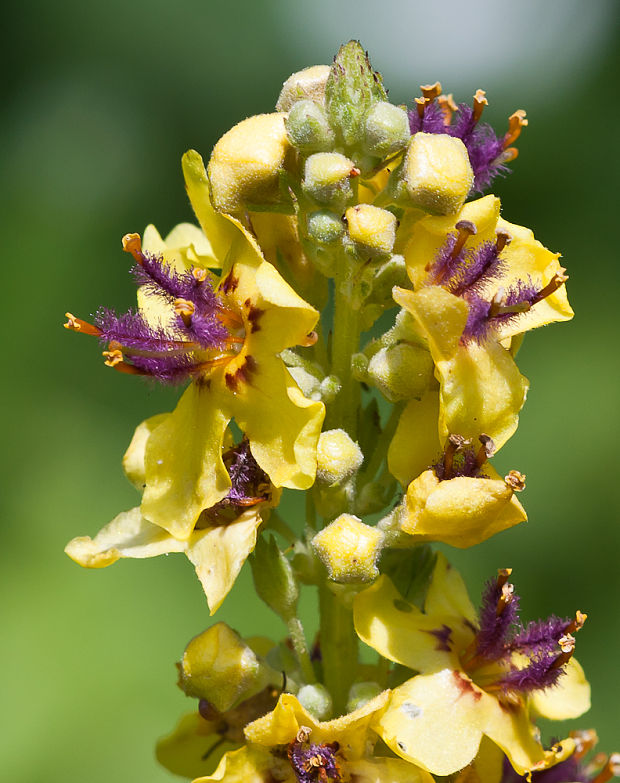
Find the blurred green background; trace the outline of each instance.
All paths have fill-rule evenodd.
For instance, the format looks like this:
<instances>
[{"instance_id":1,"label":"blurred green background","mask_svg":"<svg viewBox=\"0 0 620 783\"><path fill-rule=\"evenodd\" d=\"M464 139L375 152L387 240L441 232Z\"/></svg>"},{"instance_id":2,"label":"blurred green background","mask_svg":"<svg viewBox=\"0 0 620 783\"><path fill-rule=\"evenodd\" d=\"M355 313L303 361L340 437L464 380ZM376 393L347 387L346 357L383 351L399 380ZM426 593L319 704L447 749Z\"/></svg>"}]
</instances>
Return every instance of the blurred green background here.
<instances>
[{"instance_id":1,"label":"blurred green background","mask_svg":"<svg viewBox=\"0 0 620 783\"><path fill-rule=\"evenodd\" d=\"M135 425L148 415L172 408L178 392L159 390L104 368L95 344L61 329L65 309L86 316L103 303L123 309L134 297L119 237L153 222L164 232L191 215L181 182L180 157L191 146L207 155L220 134L247 115L272 110L283 79L303 66L329 61L343 40L360 38L385 78L393 101L411 101L421 83L438 80L463 101L479 86L488 90L488 116L501 130L514 108L526 107L530 121L512 177L496 183L507 220L531 226L545 245L564 254L576 320L528 336L519 363L533 383L518 433L499 456L500 469L515 467L528 474L525 502L531 521L471 551L451 554L466 575L474 599L495 568L512 564L526 618L583 609L590 617L578 640L578 655L593 684L594 707L577 725L598 727L604 750L619 749L617 652L620 648L618 486L617 218L619 97L618 4L613 0L584 4L579 0L438 2L342 0L309 2L240 0L226 4L199 0L109 0L105 3L29 1L15 7L3 41L5 83L0 136L5 335L3 489L1 564L2 602L0 661L3 725L0 740L1 778L15 782L171 780L153 759L153 744L191 704L176 687L174 665L188 640L210 623L206 604L189 563L181 556L118 564L104 571L82 571L61 552L69 537L94 533L120 510L133 506L138 498L122 474L119 461ZM284 630L265 608L248 603L249 577L245 572L218 615L244 634ZM316 622L310 597L305 614L310 629Z\"/></svg>"}]
</instances>

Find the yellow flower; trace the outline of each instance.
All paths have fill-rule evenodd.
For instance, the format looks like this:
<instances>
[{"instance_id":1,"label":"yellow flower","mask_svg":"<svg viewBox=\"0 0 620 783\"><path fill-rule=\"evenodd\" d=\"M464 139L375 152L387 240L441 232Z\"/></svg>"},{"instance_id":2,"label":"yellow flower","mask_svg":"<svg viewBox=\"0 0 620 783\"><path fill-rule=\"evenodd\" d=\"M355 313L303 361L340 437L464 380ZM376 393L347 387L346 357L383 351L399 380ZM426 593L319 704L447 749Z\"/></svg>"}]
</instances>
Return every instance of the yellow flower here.
<instances>
[{"instance_id":1,"label":"yellow flower","mask_svg":"<svg viewBox=\"0 0 620 783\"><path fill-rule=\"evenodd\" d=\"M213 775L197 779L196 783L210 783L217 780L226 783L262 783L271 776L282 783L324 783L355 780L361 783L432 783L432 778L427 773L400 759L375 757L369 755L376 737L370 728L372 720L382 712L390 694L385 691L353 712L328 722L319 722L301 706L296 697L290 694L282 694L274 710L246 726L245 733L248 744L239 750L227 753Z\"/></svg>"},{"instance_id":2,"label":"yellow flower","mask_svg":"<svg viewBox=\"0 0 620 783\"><path fill-rule=\"evenodd\" d=\"M160 764L175 774L188 778L195 778L213 773L223 756L229 752L241 748L244 743L244 726L273 709L277 702L278 691L270 686L233 708L220 712L211 705L201 700L199 711L184 715L171 733L158 741L156 749L156 757Z\"/></svg>"},{"instance_id":3,"label":"yellow flower","mask_svg":"<svg viewBox=\"0 0 620 783\"><path fill-rule=\"evenodd\" d=\"M106 565L119 557L149 556L165 551L185 551L196 566L213 610L222 601L247 554L252 550L261 518L256 507L239 516L233 525L213 524L212 516L200 516L235 494L223 452L228 423L234 418L249 441L252 458L272 486L305 489L313 484L316 470L316 448L324 413L323 403L306 400L279 355L284 349L306 343L319 314L293 291L263 257L255 240L235 219L215 213L209 201L208 184L201 156L190 151L183 159L187 190L205 236L201 238L198 229L184 224L171 232L169 246L151 227L146 238L157 256L143 250L138 235L127 235L124 245L137 261L139 312L120 316L105 310L95 327L70 316L67 327L108 340L107 363L120 371L151 375L164 381L190 377L192 381L172 413L150 419L139 427L125 460L144 489L141 507L118 517L93 540L80 538L69 545L70 556L88 566ZM210 272L200 264L207 259L211 269L219 264L222 269L218 290L212 290Z\"/></svg>"},{"instance_id":4,"label":"yellow flower","mask_svg":"<svg viewBox=\"0 0 620 783\"><path fill-rule=\"evenodd\" d=\"M567 278L559 264L557 255L545 249L528 229L508 223L499 217L499 200L491 195L464 205L459 214L451 217L425 217L414 224L404 253L407 269L415 291L394 288L394 300L413 315L421 335L427 340L440 386L439 434L442 441L452 432L473 439L483 432L492 437L498 450L515 431L528 386L527 380L520 374L510 351L512 340L530 329L552 322L570 319L573 313L567 301L564 283Z\"/></svg>"},{"instance_id":5,"label":"yellow flower","mask_svg":"<svg viewBox=\"0 0 620 783\"><path fill-rule=\"evenodd\" d=\"M243 564L256 545L258 531L269 511L279 501L280 491L274 488L252 459L246 441L238 447L229 449L224 456L232 468L240 463L247 469L244 476L237 476L235 497L225 499L204 510L188 538L179 538L162 527L147 520L139 507L120 514L94 537L78 537L69 542L65 551L76 563L89 568L107 567L121 558L146 558L174 552L183 552L193 565L204 590L212 614L217 610L232 587ZM145 421L138 427L123 461L125 473L139 490L143 487L146 479L145 466L145 450L151 433L173 414L159 414Z\"/></svg>"},{"instance_id":6,"label":"yellow flower","mask_svg":"<svg viewBox=\"0 0 620 783\"><path fill-rule=\"evenodd\" d=\"M359 637L386 658L420 673L392 691L386 710L377 716L373 726L397 755L437 775L450 775L468 765L477 754L483 735L501 747L518 773L525 774L548 759L531 719L532 713L556 718L575 718L589 708L589 688L579 664L572 659L573 635L586 618L578 612L574 621L553 618L516 630L518 601L508 580L510 570L504 570L486 586L479 618L473 608L460 576L440 554L427 595L423 612L403 598L385 575L356 597L354 607L355 626ZM567 742L566 755L573 749Z\"/></svg>"}]
</instances>

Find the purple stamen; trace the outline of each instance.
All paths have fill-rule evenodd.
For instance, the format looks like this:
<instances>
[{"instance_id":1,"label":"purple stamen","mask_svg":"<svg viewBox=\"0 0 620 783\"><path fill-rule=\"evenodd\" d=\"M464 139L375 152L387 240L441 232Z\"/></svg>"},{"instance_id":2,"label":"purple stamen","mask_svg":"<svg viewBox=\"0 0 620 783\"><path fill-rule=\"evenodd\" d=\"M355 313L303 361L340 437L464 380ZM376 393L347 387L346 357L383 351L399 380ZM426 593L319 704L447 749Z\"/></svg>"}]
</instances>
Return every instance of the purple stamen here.
<instances>
[{"instance_id":1,"label":"purple stamen","mask_svg":"<svg viewBox=\"0 0 620 783\"><path fill-rule=\"evenodd\" d=\"M580 764L578 760L572 756L548 769L533 773L531 779L532 783L590 783L591 778ZM527 783L528 777L518 775L518 774L506 758L503 765L503 775L500 783Z\"/></svg>"},{"instance_id":2,"label":"purple stamen","mask_svg":"<svg viewBox=\"0 0 620 783\"><path fill-rule=\"evenodd\" d=\"M554 665L556 656L541 655L531 659L529 665L520 669L515 668L500 678L499 682L504 690L525 693L548 688L556 685L559 679L564 673L564 668Z\"/></svg>"},{"instance_id":3,"label":"purple stamen","mask_svg":"<svg viewBox=\"0 0 620 783\"><path fill-rule=\"evenodd\" d=\"M488 123L477 122L472 107L464 103L460 104L451 121L447 125L445 115L439 104L433 101L425 104L421 119L417 109L409 111L410 130L412 134L422 131L427 133L448 134L461 139L466 147L474 175L474 182L470 194L483 192L491 183L496 176L510 173L505 163L510 157L505 154L503 137L499 137Z\"/></svg>"},{"instance_id":4,"label":"purple stamen","mask_svg":"<svg viewBox=\"0 0 620 783\"><path fill-rule=\"evenodd\" d=\"M204 511L196 527L201 528L213 525L224 525L236 520L242 511L260 502L270 501L272 488L269 477L256 462L250 450L249 442L245 437L240 444L231 448L222 456L231 480L231 487L226 497L210 508Z\"/></svg>"},{"instance_id":5,"label":"purple stamen","mask_svg":"<svg viewBox=\"0 0 620 783\"><path fill-rule=\"evenodd\" d=\"M435 101L425 103L421 118L420 116L417 107L408 112L410 129L411 135L420 132L439 134L449 132L448 128L445 123L445 117L444 113L440 107Z\"/></svg>"},{"instance_id":6,"label":"purple stamen","mask_svg":"<svg viewBox=\"0 0 620 783\"><path fill-rule=\"evenodd\" d=\"M164 383L177 383L187 380L188 376L204 367L210 360L199 352L224 350L229 338L228 331L218 317L219 302L207 275L194 275L192 271L178 273L159 257L140 252L140 263L132 268L132 274L137 284L145 288L149 295L163 299L171 308L171 324L150 325L139 311L132 310L120 315L107 308L100 308L95 317L95 325L101 331L100 340L117 348L130 359L131 365L142 374L148 375ZM188 310L184 315L172 309L178 301Z\"/></svg>"},{"instance_id":7,"label":"purple stamen","mask_svg":"<svg viewBox=\"0 0 620 783\"><path fill-rule=\"evenodd\" d=\"M502 595L503 585L494 579L486 583L482 596L482 601L479 616L480 627L476 637L476 655L491 661L503 657L510 642L510 636L519 623L519 596L513 593L510 600L504 604L502 611L498 613L497 608Z\"/></svg>"},{"instance_id":8,"label":"purple stamen","mask_svg":"<svg viewBox=\"0 0 620 783\"><path fill-rule=\"evenodd\" d=\"M290 744L288 754L290 762L299 783L322 783L329 780L339 783L342 779L335 754L339 747L338 743L320 744L311 743L307 744L297 740Z\"/></svg>"}]
</instances>

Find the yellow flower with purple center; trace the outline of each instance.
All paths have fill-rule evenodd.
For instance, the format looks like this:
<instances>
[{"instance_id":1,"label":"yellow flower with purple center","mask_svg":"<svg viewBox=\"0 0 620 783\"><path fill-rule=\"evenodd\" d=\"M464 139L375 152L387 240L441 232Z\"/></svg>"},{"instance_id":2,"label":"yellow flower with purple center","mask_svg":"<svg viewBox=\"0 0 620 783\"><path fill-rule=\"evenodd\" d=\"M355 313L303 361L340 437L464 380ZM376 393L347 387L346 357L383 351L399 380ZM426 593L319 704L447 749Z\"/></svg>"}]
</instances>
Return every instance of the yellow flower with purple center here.
<instances>
[{"instance_id":1,"label":"yellow flower with purple center","mask_svg":"<svg viewBox=\"0 0 620 783\"><path fill-rule=\"evenodd\" d=\"M272 485L267 475L254 460L246 439L225 450L223 459L231 484L226 496L202 512L188 537L182 539L146 519L139 507L120 514L93 538L85 536L75 538L67 544L65 551L76 563L89 568L103 568L123 558L142 559L175 552L184 553L193 565L204 590L212 614L217 610L230 590L247 557L254 549L259 531L271 508L279 503L280 491ZM123 461L126 474L139 490L145 485L145 451L150 433L172 414L160 414L145 421L138 428Z\"/></svg>"},{"instance_id":2,"label":"yellow flower with purple center","mask_svg":"<svg viewBox=\"0 0 620 783\"><path fill-rule=\"evenodd\" d=\"M295 696L287 693L282 694L274 710L245 727L246 746L225 755L217 769L211 776L200 778L194 783L209 783L216 780L225 783L261 783L272 779L288 783L341 783L354 780L360 783L433 783L428 773L401 759L371 756L377 736L371 729L371 723L382 712L389 697L389 691L384 691L355 711L326 722L317 721L299 702Z\"/></svg>"},{"instance_id":3,"label":"yellow flower with purple center","mask_svg":"<svg viewBox=\"0 0 620 783\"><path fill-rule=\"evenodd\" d=\"M415 109L409 112L410 133L445 134L461 140L466 147L474 177L472 192L481 192L487 188L496 176L507 173L506 164L517 157L518 151L513 145L520 135L521 131L528 123L525 110L517 110L509 118L507 132L502 136L498 136L490 125L481 121L484 109L488 103L485 91L476 90L471 107L464 103L456 105L452 95L442 94L441 83L421 86L422 96L415 99Z\"/></svg>"},{"instance_id":4,"label":"yellow flower with purple center","mask_svg":"<svg viewBox=\"0 0 620 783\"><path fill-rule=\"evenodd\" d=\"M526 520L527 516L515 493L525 489L525 476L513 469L503 479L487 461L495 452L493 441L487 436L481 434L477 448L469 441L453 433L448 439L442 458L410 482L402 503L391 517L399 530L410 535L415 542L440 541L459 548L467 548L483 541L495 534Z\"/></svg>"},{"instance_id":5,"label":"yellow flower with purple center","mask_svg":"<svg viewBox=\"0 0 620 783\"><path fill-rule=\"evenodd\" d=\"M375 720L374 727L395 753L434 774L449 775L463 768L475 758L484 735L501 748L518 774L525 774L549 759L531 719L537 715L558 719L576 718L590 707L590 690L579 664L573 659L574 633L582 626L586 616L578 612L573 620L554 617L521 626L518 613L518 598L508 580L510 569L503 570L485 588L480 613L475 612L460 576L439 554L423 610L405 600L385 575L356 597L354 607L355 627L360 638L388 659L419 673L393 690L385 711ZM569 741L561 749L568 756L573 747Z\"/></svg>"},{"instance_id":6,"label":"yellow flower with purple center","mask_svg":"<svg viewBox=\"0 0 620 783\"><path fill-rule=\"evenodd\" d=\"M527 380L520 374L513 357L520 336L528 330L551 322L570 319L573 314L566 297L564 284L567 278L558 261L558 255L546 250L527 229L508 223L499 217L499 200L491 195L465 205L458 215L450 217L425 217L414 224L404 255L414 291L394 288L394 299L413 316L420 334L427 342L440 386L439 433L442 443L451 432L476 439L481 432L488 434L499 449L515 431L528 386Z\"/></svg>"}]
</instances>

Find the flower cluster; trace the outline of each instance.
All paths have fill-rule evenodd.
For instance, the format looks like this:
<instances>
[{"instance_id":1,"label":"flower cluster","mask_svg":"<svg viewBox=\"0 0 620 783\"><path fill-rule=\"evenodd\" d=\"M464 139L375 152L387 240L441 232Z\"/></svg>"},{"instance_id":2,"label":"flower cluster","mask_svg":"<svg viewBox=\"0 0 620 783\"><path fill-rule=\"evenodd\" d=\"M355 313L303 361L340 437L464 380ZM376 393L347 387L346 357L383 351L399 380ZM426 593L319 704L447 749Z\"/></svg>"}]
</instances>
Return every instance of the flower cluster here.
<instances>
[{"instance_id":1,"label":"flower cluster","mask_svg":"<svg viewBox=\"0 0 620 783\"><path fill-rule=\"evenodd\" d=\"M102 307L90 322L67 313L66 328L99 338L107 367L167 384L186 384L176 408L138 424L122 464L142 499L94 535L75 538L65 548L71 559L93 569L119 560L183 551L195 568L212 614L218 610L248 560L257 595L280 617L288 630L285 639L245 638L221 621L191 639L178 665L180 689L198 703L157 746L158 760L174 773L202 782L431 783L434 775L465 783L606 781L620 771L616 755L584 762L595 735L577 731L560 741L544 742L537 720L577 718L589 708L590 688L573 654L586 614L522 623L509 567L486 584L476 610L458 573L430 543L469 548L527 519L517 495L525 489L525 476L516 468L501 476L490 462L516 431L529 384L515 358L527 331L571 318L566 271L529 230L501 218L499 198L481 194L518 154L513 145L527 121L521 109L510 116L504 136L481 121L486 95L478 89L470 106L443 94L439 84L425 86L410 108L394 105L357 41L342 46L331 66L314 66L291 76L284 84L274 112L246 118L217 141L207 166L193 149L182 156L183 177L198 225L183 223L163 238L153 226L123 238L137 292L137 307L124 314ZM319 634L309 640L298 609L300 591L318 587ZM283 488L305 501L305 524L279 508Z\"/></svg>"}]
</instances>

